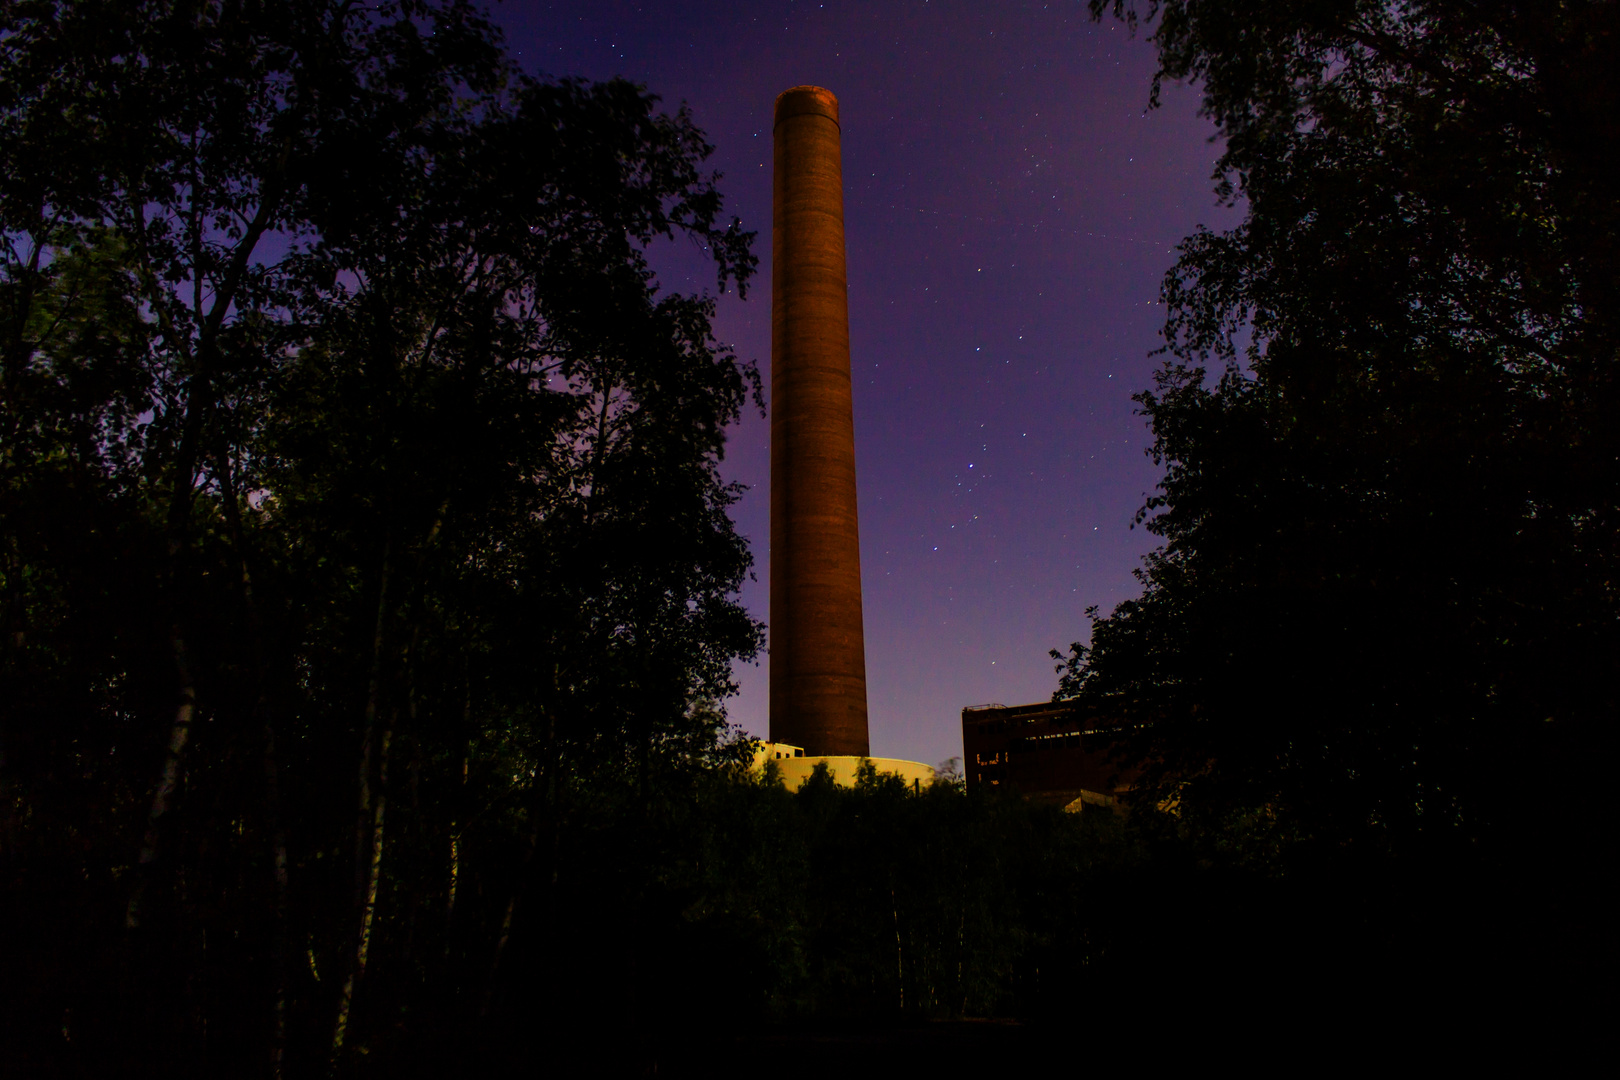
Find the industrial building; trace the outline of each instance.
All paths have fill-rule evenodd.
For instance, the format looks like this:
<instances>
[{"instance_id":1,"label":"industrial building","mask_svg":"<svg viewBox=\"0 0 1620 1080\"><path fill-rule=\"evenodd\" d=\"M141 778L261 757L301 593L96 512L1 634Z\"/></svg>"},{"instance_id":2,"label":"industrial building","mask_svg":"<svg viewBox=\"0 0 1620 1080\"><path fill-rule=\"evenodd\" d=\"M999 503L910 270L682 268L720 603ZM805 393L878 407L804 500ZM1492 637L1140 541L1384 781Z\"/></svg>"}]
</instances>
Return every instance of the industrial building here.
<instances>
[{"instance_id":1,"label":"industrial building","mask_svg":"<svg viewBox=\"0 0 1620 1080\"><path fill-rule=\"evenodd\" d=\"M1088 806L1115 808L1125 792L1129 791L1136 772L1109 756L1119 738L1119 730L1060 703L1047 702L1018 706L991 704L966 707L961 713L966 781L970 792L992 789L1020 795L1033 801L1055 804L1077 812Z\"/></svg>"},{"instance_id":2,"label":"industrial building","mask_svg":"<svg viewBox=\"0 0 1620 1080\"><path fill-rule=\"evenodd\" d=\"M774 762L781 781L790 790L797 790L813 773L817 765L825 765L833 782L844 787L854 787L862 763L869 763L878 773L896 775L911 789L920 790L934 782L936 769L923 763L899 759L849 755L827 755L807 756L802 748L781 743L759 742L756 746L752 767L761 771L768 762Z\"/></svg>"}]
</instances>

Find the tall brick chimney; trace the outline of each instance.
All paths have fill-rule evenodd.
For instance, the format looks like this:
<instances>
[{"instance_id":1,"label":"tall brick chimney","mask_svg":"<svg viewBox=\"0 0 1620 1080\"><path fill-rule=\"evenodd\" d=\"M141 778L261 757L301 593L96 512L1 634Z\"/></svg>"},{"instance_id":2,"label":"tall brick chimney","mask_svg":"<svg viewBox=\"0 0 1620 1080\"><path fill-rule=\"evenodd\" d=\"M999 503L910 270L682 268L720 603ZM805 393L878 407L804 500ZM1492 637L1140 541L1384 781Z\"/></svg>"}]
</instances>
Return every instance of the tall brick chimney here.
<instances>
[{"instance_id":1,"label":"tall brick chimney","mask_svg":"<svg viewBox=\"0 0 1620 1080\"><path fill-rule=\"evenodd\" d=\"M776 99L774 125L771 414L770 727L771 740L803 747L808 756L869 754L841 175L839 109L832 92L802 85L784 92Z\"/></svg>"}]
</instances>

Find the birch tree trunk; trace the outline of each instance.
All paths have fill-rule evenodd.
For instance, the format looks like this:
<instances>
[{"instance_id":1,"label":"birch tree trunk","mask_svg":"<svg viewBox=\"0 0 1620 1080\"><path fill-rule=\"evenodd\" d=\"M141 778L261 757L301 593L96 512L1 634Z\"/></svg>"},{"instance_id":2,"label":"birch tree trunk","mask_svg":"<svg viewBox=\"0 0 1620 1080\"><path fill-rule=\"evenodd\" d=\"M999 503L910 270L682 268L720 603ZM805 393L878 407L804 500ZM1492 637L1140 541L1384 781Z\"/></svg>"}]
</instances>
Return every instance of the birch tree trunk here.
<instances>
[{"instance_id":1,"label":"birch tree trunk","mask_svg":"<svg viewBox=\"0 0 1620 1080\"><path fill-rule=\"evenodd\" d=\"M365 897L363 901L354 960L342 989L332 1045L332 1055L334 1063L343 1046L356 990L364 975L368 960L370 943L377 903L384 838L388 754L393 732L392 725L382 732L379 759L378 791L375 797Z\"/></svg>"},{"instance_id":2,"label":"birch tree trunk","mask_svg":"<svg viewBox=\"0 0 1620 1080\"><path fill-rule=\"evenodd\" d=\"M179 785L184 751L194 723L197 697L189 655L179 627L171 629L171 645L179 682L179 697L160 780L151 805L136 870L137 880L126 909L125 928L133 930L140 925L142 904L157 853L161 826Z\"/></svg>"},{"instance_id":3,"label":"birch tree trunk","mask_svg":"<svg viewBox=\"0 0 1620 1080\"><path fill-rule=\"evenodd\" d=\"M341 990L331 1046L331 1062L334 1067L346 1037L355 990L364 973L369 953L370 937L380 871L386 797L385 790L388 745L392 736L391 726L381 735L381 752L374 754L377 732L391 567L391 542L385 541L379 578L378 597L366 702L364 712L355 833L356 898L360 916L353 959ZM378 790L374 799L371 778L374 755L378 760Z\"/></svg>"}]
</instances>

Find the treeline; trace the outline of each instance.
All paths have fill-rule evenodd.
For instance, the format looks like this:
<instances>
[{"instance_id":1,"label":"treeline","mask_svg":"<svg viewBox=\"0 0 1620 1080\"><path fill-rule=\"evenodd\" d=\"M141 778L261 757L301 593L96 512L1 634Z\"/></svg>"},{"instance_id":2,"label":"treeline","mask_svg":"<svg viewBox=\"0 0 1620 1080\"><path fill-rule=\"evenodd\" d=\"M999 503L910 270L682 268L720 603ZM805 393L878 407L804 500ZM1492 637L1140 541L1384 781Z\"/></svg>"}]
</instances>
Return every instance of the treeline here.
<instances>
[{"instance_id":1,"label":"treeline","mask_svg":"<svg viewBox=\"0 0 1620 1080\"><path fill-rule=\"evenodd\" d=\"M529 1060L560 1041L608 1072L710 1061L692 1074L726 1074L739 1042L762 1031L901 1024L965 1016L1026 1016L1071 1005L1087 963L1103 963L1114 940L1090 891L1125 877L1142 860L1119 820L1102 813L1083 818L1016 800L972 798L950 777L922 790L868 770L853 788L838 787L821 771L791 793L769 768L763 775L736 769L700 770L649 806L624 789L618 813L594 813L567 830L553 917L531 921L502 983L503 1007L469 1040L427 1035L417 1046L459 1056L480 1045L498 1062Z\"/></svg>"},{"instance_id":2,"label":"treeline","mask_svg":"<svg viewBox=\"0 0 1620 1080\"><path fill-rule=\"evenodd\" d=\"M389 1024L356 1067L368 1075L465 1070L520 1076L552 1062L603 1075L749 1076L763 1068L794 1077L841 1066L1022 1067L1066 1053L1118 1067L1176 1046L1254 1040L1279 1050L1317 1030L1358 1031L1363 1046L1378 1045L1409 1020L1438 1036L1461 1011L1488 1017L1509 1007L1523 1025L1555 1007L1583 1016L1569 965L1526 957L1560 937L1558 929L1526 926L1525 890L1455 852L1404 864L1357 851L1259 866L1217 849L1174 814L1088 809L1082 814L992 791L967 792L949 770L923 790L869 771L850 789L817 775L791 793L772 776L734 768L693 770L645 802L630 784L602 789L565 824L557 879L543 894L547 915L524 921L488 1012L478 999L426 999L409 979L387 982ZM1537 985L1533 1001L1506 987Z\"/></svg>"}]
</instances>

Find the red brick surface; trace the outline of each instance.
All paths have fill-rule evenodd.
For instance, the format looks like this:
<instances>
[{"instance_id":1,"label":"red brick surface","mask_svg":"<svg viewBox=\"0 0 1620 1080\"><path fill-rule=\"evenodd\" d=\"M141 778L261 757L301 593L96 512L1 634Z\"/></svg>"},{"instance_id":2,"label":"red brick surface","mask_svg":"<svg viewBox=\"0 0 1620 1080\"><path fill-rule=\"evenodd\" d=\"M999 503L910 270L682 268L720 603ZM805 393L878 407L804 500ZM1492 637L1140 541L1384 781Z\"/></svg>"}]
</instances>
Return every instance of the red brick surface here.
<instances>
[{"instance_id":1,"label":"red brick surface","mask_svg":"<svg viewBox=\"0 0 1620 1080\"><path fill-rule=\"evenodd\" d=\"M865 755L869 752L859 554L838 105L830 91L799 86L780 95L776 104L774 139L771 421L770 738L802 747L808 755Z\"/></svg>"}]
</instances>

